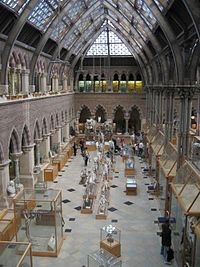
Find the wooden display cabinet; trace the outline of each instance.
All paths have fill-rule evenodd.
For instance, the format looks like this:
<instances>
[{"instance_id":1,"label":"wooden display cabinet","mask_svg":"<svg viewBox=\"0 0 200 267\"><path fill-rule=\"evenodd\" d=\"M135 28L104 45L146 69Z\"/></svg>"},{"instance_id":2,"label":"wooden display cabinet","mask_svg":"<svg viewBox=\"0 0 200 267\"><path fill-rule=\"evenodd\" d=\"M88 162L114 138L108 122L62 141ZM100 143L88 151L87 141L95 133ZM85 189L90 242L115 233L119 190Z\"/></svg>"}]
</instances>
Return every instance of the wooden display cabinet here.
<instances>
[{"instance_id":1,"label":"wooden display cabinet","mask_svg":"<svg viewBox=\"0 0 200 267\"><path fill-rule=\"evenodd\" d=\"M5 209L1 211L0 212L0 241L8 241L12 240L15 234L15 223L14 214L13 210Z\"/></svg>"},{"instance_id":2,"label":"wooden display cabinet","mask_svg":"<svg viewBox=\"0 0 200 267\"><path fill-rule=\"evenodd\" d=\"M46 168L44 170L44 181L54 181L56 178L58 174L58 169L57 164L55 165L50 165Z\"/></svg>"}]
</instances>

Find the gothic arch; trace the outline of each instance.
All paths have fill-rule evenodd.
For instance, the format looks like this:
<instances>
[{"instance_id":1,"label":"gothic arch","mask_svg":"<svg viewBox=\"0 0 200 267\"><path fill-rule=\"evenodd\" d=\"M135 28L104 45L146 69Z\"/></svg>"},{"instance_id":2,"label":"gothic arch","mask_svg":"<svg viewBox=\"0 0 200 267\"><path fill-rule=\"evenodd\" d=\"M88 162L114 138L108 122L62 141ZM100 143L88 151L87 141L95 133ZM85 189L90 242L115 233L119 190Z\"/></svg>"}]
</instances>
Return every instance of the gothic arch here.
<instances>
[{"instance_id":1,"label":"gothic arch","mask_svg":"<svg viewBox=\"0 0 200 267\"><path fill-rule=\"evenodd\" d=\"M20 141L18 133L15 128L14 128L11 133L9 141L9 152L13 154L15 153L19 153L20 151Z\"/></svg>"},{"instance_id":2,"label":"gothic arch","mask_svg":"<svg viewBox=\"0 0 200 267\"><path fill-rule=\"evenodd\" d=\"M128 113L129 113L128 129L132 132L136 132L135 133L141 130L141 118L142 118L140 110L136 105L135 105L130 108Z\"/></svg>"},{"instance_id":3,"label":"gothic arch","mask_svg":"<svg viewBox=\"0 0 200 267\"><path fill-rule=\"evenodd\" d=\"M32 143L31 142L30 132L28 127L25 123L22 134L21 143L22 147L28 146Z\"/></svg>"},{"instance_id":4,"label":"gothic arch","mask_svg":"<svg viewBox=\"0 0 200 267\"><path fill-rule=\"evenodd\" d=\"M114 109L113 114L113 122L115 126L115 131L118 132L124 133L126 129L125 128L126 126L125 121L125 117L126 113L124 109L121 105L119 105Z\"/></svg>"},{"instance_id":5,"label":"gothic arch","mask_svg":"<svg viewBox=\"0 0 200 267\"><path fill-rule=\"evenodd\" d=\"M36 120L34 130L34 140L40 139L41 137L41 130L40 129L38 120Z\"/></svg>"},{"instance_id":6,"label":"gothic arch","mask_svg":"<svg viewBox=\"0 0 200 267\"><path fill-rule=\"evenodd\" d=\"M0 163L3 163L5 159L4 157L4 153L2 144L0 142Z\"/></svg>"},{"instance_id":7,"label":"gothic arch","mask_svg":"<svg viewBox=\"0 0 200 267\"><path fill-rule=\"evenodd\" d=\"M47 121L45 117L44 117L42 121L42 136L45 136L43 135L48 134Z\"/></svg>"},{"instance_id":8,"label":"gothic arch","mask_svg":"<svg viewBox=\"0 0 200 267\"><path fill-rule=\"evenodd\" d=\"M98 117L101 117L101 121L102 123L106 121L107 119L107 112L104 106L102 105L97 105L94 110L95 118L96 121L98 121Z\"/></svg>"},{"instance_id":9,"label":"gothic arch","mask_svg":"<svg viewBox=\"0 0 200 267\"><path fill-rule=\"evenodd\" d=\"M56 121L55 125L57 128L60 124L59 116L57 112L56 117Z\"/></svg>"},{"instance_id":10,"label":"gothic arch","mask_svg":"<svg viewBox=\"0 0 200 267\"><path fill-rule=\"evenodd\" d=\"M83 104L78 112L78 116L80 124L81 123L85 123L87 121L85 120L89 118L93 115L92 114L90 110L87 106L84 105Z\"/></svg>"},{"instance_id":11,"label":"gothic arch","mask_svg":"<svg viewBox=\"0 0 200 267\"><path fill-rule=\"evenodd\" d=\"M50 131L54 130L55 128L54 118L52 114L50 117Z\"/></svg>"}]
</instances>

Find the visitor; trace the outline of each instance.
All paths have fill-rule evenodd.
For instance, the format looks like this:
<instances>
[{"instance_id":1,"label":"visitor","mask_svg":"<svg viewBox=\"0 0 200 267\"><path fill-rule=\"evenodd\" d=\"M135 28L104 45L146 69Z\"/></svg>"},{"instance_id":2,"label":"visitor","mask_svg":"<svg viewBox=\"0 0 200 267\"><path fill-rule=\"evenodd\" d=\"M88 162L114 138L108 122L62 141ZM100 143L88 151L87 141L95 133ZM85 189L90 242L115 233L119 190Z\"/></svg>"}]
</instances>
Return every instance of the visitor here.
<instances>
[{"instance_id":1,"label":"visitor","mask_svg":"<svg viewBox=\"0 0 200 267\"><path fill-rule=\"evenodd\" d=\"M80 145L81 153L83 156L84 146L84 140L82 138L79 143Z\"/></svg>"},{"instance_id":2,"label":"visitor","mask_svg":"<svg viewBox=\"0 0 200 267\"><path fill-rule=\"evenodd\" d=\"M138 146L139 148L139 157L142 157L143 153L144 145L142 141L141 140Z\"/></svg>"},{"instance_id":3,"label":"visitor","mask_svg":"<svg viewBox=\"0 0 200 267\"><path fill-rule=\"evenodd\" d=\"M89 154L86 148L84 151L84 158L85 166L87 166L90 154L89 156Z\"/></svg>"},{"instance_id":4,"label":"visitor","mask_svg":"<svg viewBox=\"0 0 200 267\"><path fill-rule=\"evenodd\" d=\"M167 256L169 249L170 251L171 245L171 231L169 221L169 219L166 219L165 223L162 224L161 242L161 255L163 255L164 259L164 263L167 264L171 264L171 259L169 262L168 254Z\"/></svg>"},{"instance_id":5,"label":"visitor","mask_svg":"<svg viewBox=\"0 0 200 267\"><path fill-rule=\"evenodd\" d=\"M77 145L75 141L73 146L74 156L76 156L77 150Z\"/></svg>"}]
</instances>

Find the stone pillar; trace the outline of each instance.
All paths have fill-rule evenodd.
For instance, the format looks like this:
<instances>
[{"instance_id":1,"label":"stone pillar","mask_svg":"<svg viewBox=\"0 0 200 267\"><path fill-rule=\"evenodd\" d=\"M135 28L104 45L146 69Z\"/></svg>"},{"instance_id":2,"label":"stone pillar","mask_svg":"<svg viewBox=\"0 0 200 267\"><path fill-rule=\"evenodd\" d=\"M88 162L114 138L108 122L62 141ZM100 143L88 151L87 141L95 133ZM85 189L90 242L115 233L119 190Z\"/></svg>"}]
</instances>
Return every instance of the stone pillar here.
<instances>
[{"instance_id":1,"label":"stone pillar","mask_svg":"<svg viewBox=\"0 0 200 267\"><path fill-rule=\"evenodd\" d=\"M24 95L28 95L29 91L29 75L30 71L27 69L23 70L22 70L21 74L22 84L22 94Z\"/></svg>"},{"instance_id":2,"label":"stone pillar","mask_svg":"<svg viewBox=\"0 0 200 267\"><path fill-rule=\"evenodd\" d=\"M21 183L20 182L19 178L20 174L19 163L19 158L21 157L22 153L23 152L18 152L20 153L15 153L11 154L11 156L14 166L14 175L16 183L17 184Z\"/></svg>"},{"instance_id":3,"label":"stone pillar","mask_svg":"<svg viewBox=\"0 0 200 267\"><path fill-rule=\"evenodd\" d=\"M191 118L191 103L193 95L195 90L189 86L186 87L178 88L178 93L180 97L180 110L179 115L180 121L178 137L178 150L177 169L181 166L183 162L189 155L190 144L189 139L190 135L189 134Z\"/></svg>"},{"instance_id":4,"label":"stone pillar","mask_svg":"<svg viewBox=\"0 0 200 267\"><path fill-rule=\"evenodd\" d=\"M22 89L21 78L21 69L17 69L16 71L17 77L17 92L18 94L21 93Z\"/></svg>"},{"instance_id":5,"label":"stone pillar","mask_svg":"<svg viewBox=\"0 0 200 267\"><path fill-rule=\"evenodd\" d=\"M198 94L198 98L197 113L197 129L196 133L199 137L200 133L200 90L199 88Z\"/></svg>"},{"instance_id":6,"label":"stone pillar","mask_svg":"<svg viewBox=\"0 0 200 267\"><path fill-rule=\"evenodd\" d=\"M34 170L34 144L28 146L22 147L23 153L21 157L20 158L20 181L24 186L26 188L32 188L34 185L34 178L33 174Z\"/></svg>"},{"instance_id":7,"label":"stone pillar","mask_svg":"<svg viewBox=\"0 0 200 267\"><path fill-rule=\"evenodd\" d=\"M36 164L36 167L39 167L40 165L40 144L42 140L43 139L36 139L35 141L36 155L36 162L35 160Z\"/></svg>"},{"instance_id":8,"label":"stone pillar","mask_svg":"<svg viewBox=\"0 0 200 267\"><path fill-rule=\"evenodd\" d=\"M8 85L6 85L0 84L0 96L7 95L8 95Z\"/></svg>"},{"instance_id":9,"label":"stone pillar","mask_svg":"<svg viewBox=\"0 0 200 267\"><path fill-rule=\"evenodd\" d=\"M54 148L59 150L55 151L55 152L59 153L60 152L61 144L61 128L62 127L58 126L55 131L53 135L52 134L52 139L53 151L54 149Z\"/></svg>"},{"instance_id":10,"label":"stone pillar","mask_svg":"<svg viewBox=\"0 0 200 267\"><path fill-rule=\"evenodd\" d=\"M163 129L163 90L164 89L160 88L159 97L159 129Z\"/></svg>"},{"instance_id":11,"label":"stone pillar","mask_svg":"<svg viewBox=\"0 0 200 267\"><path fill-rule=\"evenodd\" d=\"M128 134L128 125L129 117L127 116L125 116L125 133Z\"/></svg>"},{"instance_id":12,"label":"stone pillar","mask_svg":"<svg viewBox=\"0 0 200 267\"><path fill-rule=\"evenodd\" d=\"M14 97L15 93L15 69L13 68L12 67L10 72L11 76L11 93L10 91L11 95L13 95Z\"/></svg>"},{"instance_id":13,"label":"stone pillar","mask_svg":"<svg viewBox=\"0 0 200 267\"><path fill-rule=\"evenodd\" d=\"M43 94L44 93L47 91L47 74L46 73L42 73L41 75L41 79L40 83L41 85L40 90Z\"/></svg>"},{"instance_id":14,"label":"stone pillar","mask_svg":"<svg viewBox=\"0 0 200 267\"><path fill-rule=\"evenodd\" d=\"M51 91L54 92L55 92L55 76L52 76L51 79Z\"/></svg>"},{"instance_id":15,"label":"stone pillar","mask_svg":"<svg viewBox=\"0 0 200 267\"><path fill-rule=\"evenodd\" d=\"M55 92L59 92L59 80L58 76L55 76L55 81L54 79L55 87Z\"/></svg>"},{"instance_id":16,"label":"stone pillar","mask_svg":"<svg viewBox=\"0 0 200 267\"><path fill-rule=\"evenodd\" d=\"M10 160L3 161L5 162L0 163L0 208L4 208L8 207L7 194L7 187L10 180L9 175L9 166Z\"/></svg>"},{"instance_id":17,"label":"stone pillar","mask_svg":"<svg viewBox=\"0 0 200 267\"><path fill-rule=\"evenodd\" d=\"M63 91L67 92L68 90L67 78L65 75L63 78Z\"/></svg>"},{"instance_id":18,"label":"stone pillar","mask_svg":"<svg viewBox=\"0 0 200 267\"><path fill-rule=\"evenodd\" d=\"M40 145L40 153L42 158L44 162L49 162L49 158L50 144L50 134L45 134L44 136L43 134L43 139Z\"/></svg>"}]
</instances>

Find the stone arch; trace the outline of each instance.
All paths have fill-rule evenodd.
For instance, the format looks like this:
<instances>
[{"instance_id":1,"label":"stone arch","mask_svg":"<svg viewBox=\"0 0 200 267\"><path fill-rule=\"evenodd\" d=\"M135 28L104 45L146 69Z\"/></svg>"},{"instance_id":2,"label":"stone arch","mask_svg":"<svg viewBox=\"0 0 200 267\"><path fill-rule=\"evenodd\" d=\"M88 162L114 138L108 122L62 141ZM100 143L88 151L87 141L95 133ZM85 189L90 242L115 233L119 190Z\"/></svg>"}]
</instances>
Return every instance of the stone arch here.
<instances>
[{"instance_id":1,"label":"stone arch","mask_svg":"<svg viewBox=\"0 0 200 267\"><path fill-rule=\"evenodd\" d=\"M68 113L66 109L65 111L65 122L67 122L68 117Z\"/></svg>"},{"instance_id":2,"label":"stone arch","mask_svg":"<svg viewBox=\"0 0 200 267\"><path fill-rule=\"evenodd\" d=\"M92 114L90 110L87 106L83 105L82 104L81 108L78 113L79 122L81 123L85 123L87 121L85 120L89 118L93 115Z\"/></svg>"},{"instance_id":3,"label":"stone arch","mask_svg":"<svg viewBox=\"0 0 200 267\"><path fill-rule=\"evenodd\" d=\"M21 143L22 147L24 147L28 146L32 143L31 142L30 132L28 127L25 123L22 133Z\"/></svg>"},{"instance_id":4,"label":"stone arch","mask_svg":"<svg viewBox=\"0 0 200 267\"><path fill-rule=\"evenodd\" d=\"M54 118L52 114L50 117L50 131L54 130L55 128Z\"/></svg>"},{"instance_id":5,"label":"stone arch","mask_svg":"<svg viewBox=\"0 0 200 267\"><path fill-rule=\"evenodd\" d=\"M41 133L38 120L36 120L34 130L34 140L36 140L41 138Z\"/></svg>"},{"instance_id":6,"label":"stone arch","mask_svg":"<svg viewBox=\"0 0 200 267\"><path fill-rule=\"evenodd\" d=\"M119 105L114 109L113 116L113 122L115 126L115 131L118 132L124 133L126 129L125 130L126 125L125 118L126 113L124 108L120 105Z\"/></svg>"},{"instance_id":7,"label":"stone arch","mask_svg":"<svg viewBox=\"0 0 200 267\"><path fill-rule=\"evenodd\" d=\"M26 67L26 64L24 58L21 53L20 51L18 55L20 63L23 69L27 68Z\"/></svg>"},{"instance_id":8,"label":"stone arch","mask_svg":"<svg viewBox=\"0 0 200 267\"><path fill-rule=\"evenodd\" d=\"M64 111L61 111L61 120L62 124L63 124L65 120Z\"/></svg>"},{"instance_id":9,"label":"stone arch","mask_svg":"<svg viewBox=\"0 0 200 267\"><path fill-rule=\"evenodd\" d=\"M18 133L15 128L14 128L11 133L9 141L9 152L13 154L15 153L19 153L20 151L20 141Z\"/></svg>"},{"instance_id":10,"label":"stone arch","mask_svg":"<svg viewBox=\"0 0 200 267\"><path fill-rule=\"evenodd\" d=\"M0 163L3 163L5 159L4 157L4 153L2 144L0 142Z\"/></svg>"},{"instance_id":11,"label":"stone arch","mask_svg":"<svg viewBox=\"0 0 200 267\"><path fill-rule=\"evenodd\" d=\"M55 125L57 127L60 125L59 116L57 112L56 116L56 120Z\"/></svg>"},{"instance_id":12,"label":"stone arch","mask_svg":"<svg viewBox=\"0 0 200 267\"><path fill-rule=\"evenodd\" d=\"M104 123L107 119L107 113L105 107L102 105L98 105L97 107L96 105L94 112L95 116L95 120L98 121L98 117L101 117L101 123Z\"/></svg>"},{"instance_id":13,"label":"stone arch","mask_svg":"<svg viewBox=\"0 0 200 267\"><path fill-rule=\"evenodd\" d=\"M141 130L141 118L142 118L140 110L136 105L135 105L130 108L128 114L129 112L128 128L131 132L135 132L135 133Z\"/></svg>"},{"instance_id":14,"label":"stone arch","mask_svg":"<svg viewBox=\"0 0 200 267\"><path fill-rule=\"evenodd\" d=\"M44 117L42 121L42 136L45 136L43 135L48 134L47 121L45 117Z\"/></svg>"}]
</instances>

